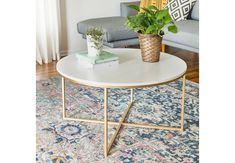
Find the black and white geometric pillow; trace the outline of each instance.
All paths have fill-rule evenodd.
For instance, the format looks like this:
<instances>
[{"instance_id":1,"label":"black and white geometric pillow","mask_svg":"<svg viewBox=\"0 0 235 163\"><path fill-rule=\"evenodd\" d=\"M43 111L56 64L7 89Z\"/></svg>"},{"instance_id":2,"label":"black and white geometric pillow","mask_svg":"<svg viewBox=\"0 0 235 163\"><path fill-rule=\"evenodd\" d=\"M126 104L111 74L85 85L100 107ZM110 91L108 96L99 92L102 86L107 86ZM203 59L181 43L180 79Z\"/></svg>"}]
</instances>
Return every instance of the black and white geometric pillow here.
<instances>
[{"instance_id":1,"label":"black and white geometric pillow","mask_svg":"<svg viewBox=\"0 0 235 163\"><path fill-rule=\"evenodd\" d=\"M167 6L169 10L169 12L173 20L176 21L185 20L187 18L190 11L194 4L195 4L196 0L168 0Z\"/></svg>"}]
</instances>

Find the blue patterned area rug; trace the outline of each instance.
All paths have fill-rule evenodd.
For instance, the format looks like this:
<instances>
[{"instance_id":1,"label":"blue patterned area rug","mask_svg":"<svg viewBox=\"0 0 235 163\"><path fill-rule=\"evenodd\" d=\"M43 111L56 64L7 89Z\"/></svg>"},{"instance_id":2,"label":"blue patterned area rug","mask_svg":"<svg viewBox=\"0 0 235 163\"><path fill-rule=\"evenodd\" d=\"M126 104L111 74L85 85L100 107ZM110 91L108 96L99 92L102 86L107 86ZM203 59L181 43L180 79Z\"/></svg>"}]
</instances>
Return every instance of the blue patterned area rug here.
<instances>
[{"instance_id":1,"label":"blue patterned area rug","mask_svg":"<svg viewBox=\"0 0 235 163\"><path fill-rule=\"evenodd\" d=\"M188 81L186 83L185 112L185 131L182 133L174 131L166 131L127 127L123 127L106 161L103 156L103 125L87 123L67 121L62 120L61 82L59 76L48 80L41 81L37 81L36 114L36 130L37 136L36 159L37 163L96 163L100 162L119 163L119 162L132 163L179 162L194 163L199 161L199 89L198 84ZM172 126L180 126L181 96L181 91L182 81L176 81L169 84L149 88L139 89L134 89L134 98L135 102L129 115L128 122ZM79 117L103 120L103 89L83 86L66 81L66 95L67 117ZM122 114L126 108L129 100L130 89L109 89L109 99L108 103L109 115L109 120L116 121L120 120ZM109 139L110 139L116 127L109 125Z\"/></svg>"}]
</instances>

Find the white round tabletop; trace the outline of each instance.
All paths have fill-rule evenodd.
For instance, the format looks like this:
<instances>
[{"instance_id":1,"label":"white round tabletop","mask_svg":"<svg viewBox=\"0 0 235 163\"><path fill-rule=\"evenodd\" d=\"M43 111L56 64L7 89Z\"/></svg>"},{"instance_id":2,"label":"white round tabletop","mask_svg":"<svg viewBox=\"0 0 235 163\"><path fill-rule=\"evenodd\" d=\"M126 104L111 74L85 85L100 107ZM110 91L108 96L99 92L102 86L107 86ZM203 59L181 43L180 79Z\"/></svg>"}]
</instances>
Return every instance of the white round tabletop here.
<instances>
[{"instance_id":1,"label":"white round tabletop","mask_svg":"<svg viewBox=\"0 0 235 163\"><path fill-rule=\"evenodd\" d=\"M144 62L142 61L140 49L116 48L118 49L106 49L104 50L119 55L119 64L120 65L105 69L97 69L87 68L83 67L78 64L78 60L75 53L63 58L57 63L56 67L59 74L66 78L74 81L78 83L90 86L98 87L111 88L135 88L151 86L157 85L169 82L177 79L183 76L187 70L187 66L185 62L181 59L175 56L165 53L161 53L159 62L152 63Z\"/></svg>"}]
</instances>

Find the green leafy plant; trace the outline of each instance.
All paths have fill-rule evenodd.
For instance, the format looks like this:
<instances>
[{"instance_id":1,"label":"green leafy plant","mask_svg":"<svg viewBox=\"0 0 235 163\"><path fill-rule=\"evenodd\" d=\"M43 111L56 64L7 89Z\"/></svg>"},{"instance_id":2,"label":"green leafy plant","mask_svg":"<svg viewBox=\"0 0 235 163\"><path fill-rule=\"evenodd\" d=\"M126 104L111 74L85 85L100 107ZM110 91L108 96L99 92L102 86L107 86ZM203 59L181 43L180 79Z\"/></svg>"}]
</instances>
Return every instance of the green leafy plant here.
<instances>
[{"instance_id":1,"label":"green leafy plant","mask_svg":"<svg viewBox=\"0 0 235 163\"><path fill-rule=\"evenodd\" d=\"M102 46L101 42L103 39L104 32L103 32L102 28L99 28L93 27L91 28L90 28L87 30L86 35L90 37L92 42L93 42L95 46L94 47L98 49L101 49L103 45Z\"/></svg>"},{"instance_id":2,"label":"green leafy plant","mask_svg":"<svg viewBox=\"0 0 235 163\"><path fill-rule=\"evenodd\" d=\"M136 32L143 34L153 34L157 35L161 37L165 34L163 30L167 25L168 32L177 33L177 28L174 23L168 11L168 9L163 9L161 10L154 6L150 6L142 8L142 10L144 11L140 12L140 7L135 5L129 5L129 7L139 12L138 13L138 14L134 16L129 16L126 23L127 27Z\"/></svg>"}]
</instances>

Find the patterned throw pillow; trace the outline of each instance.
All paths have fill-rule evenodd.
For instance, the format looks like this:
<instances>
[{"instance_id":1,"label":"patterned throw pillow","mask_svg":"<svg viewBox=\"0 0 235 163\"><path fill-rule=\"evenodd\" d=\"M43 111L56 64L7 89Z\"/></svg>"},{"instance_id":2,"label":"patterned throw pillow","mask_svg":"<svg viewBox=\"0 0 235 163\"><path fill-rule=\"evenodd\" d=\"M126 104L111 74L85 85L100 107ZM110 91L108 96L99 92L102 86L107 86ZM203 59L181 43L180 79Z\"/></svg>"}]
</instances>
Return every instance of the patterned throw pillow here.
<instances>
[{"instance_id":1,"label":"patterned throw pillow","mask_svg":"<svg viewBox=\"0 0 235 163\"><path fill-rule=\"evenodd\" d=\"M196 0L168 0L167 7L169 8L169 12L173 20L177 21L184 20L187 18L190 11L194 4L195 4Z\"/></svg>"}]
</instances>

